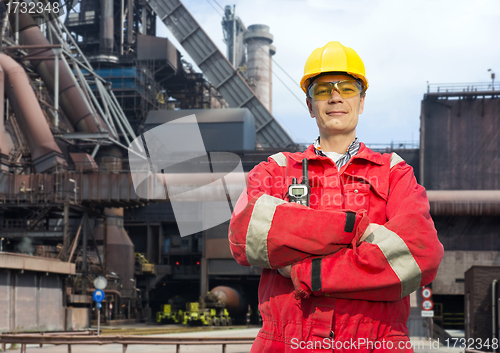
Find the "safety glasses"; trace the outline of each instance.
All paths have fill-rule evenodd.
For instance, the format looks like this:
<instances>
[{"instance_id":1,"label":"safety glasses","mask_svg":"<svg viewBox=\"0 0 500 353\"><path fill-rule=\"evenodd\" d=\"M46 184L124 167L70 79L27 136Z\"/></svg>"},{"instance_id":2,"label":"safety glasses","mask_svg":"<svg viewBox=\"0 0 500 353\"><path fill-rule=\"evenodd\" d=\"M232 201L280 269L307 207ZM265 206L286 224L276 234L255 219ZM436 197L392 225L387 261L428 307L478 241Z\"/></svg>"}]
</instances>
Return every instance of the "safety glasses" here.
<instances>
[{"instance_id":1,"label":"safety glasses","mask_svg":"<svg viewBox=\"0 0 500 353\"><path fill-rule=\"evenodd\" d=\"M359 82L351 80L342 80L344 81L328 82L321 82L312 84L309 88L308 91L310 97L315 100L328 100L331 96L334 89L341 95L344 99L353 97L361 93L361 85Z\"/></svg>"}]
</instances>

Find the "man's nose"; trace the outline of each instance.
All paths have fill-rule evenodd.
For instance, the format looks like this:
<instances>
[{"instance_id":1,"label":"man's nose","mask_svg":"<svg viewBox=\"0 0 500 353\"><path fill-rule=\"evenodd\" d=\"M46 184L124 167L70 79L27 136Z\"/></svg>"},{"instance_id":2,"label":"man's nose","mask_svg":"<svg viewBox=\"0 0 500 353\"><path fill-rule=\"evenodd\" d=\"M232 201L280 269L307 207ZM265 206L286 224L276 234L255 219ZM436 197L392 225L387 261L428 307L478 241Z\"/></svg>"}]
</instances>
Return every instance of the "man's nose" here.
<instances>
[{"instance_id":1,"label":"man's nose","mask_svg":"<svg viewBox=\"0 0 500 353\"><path fill-rule=\"evenodd\" d=\"M328 103L333 104L331 103L336 103L343 102L343 98L342 97L335 87L334 87L332 91L332 93L328 101Z\"/></svg>"}]
</instances>

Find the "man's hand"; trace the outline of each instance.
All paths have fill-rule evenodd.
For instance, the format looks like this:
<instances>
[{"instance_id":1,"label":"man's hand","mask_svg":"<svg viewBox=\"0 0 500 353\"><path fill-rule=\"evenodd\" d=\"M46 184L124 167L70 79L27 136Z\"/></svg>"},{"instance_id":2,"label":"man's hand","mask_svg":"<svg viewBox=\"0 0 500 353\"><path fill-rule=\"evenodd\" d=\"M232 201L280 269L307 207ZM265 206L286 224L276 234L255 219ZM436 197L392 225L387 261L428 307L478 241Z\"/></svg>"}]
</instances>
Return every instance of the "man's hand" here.
<instances>
[{"instance_id":1,"label":"man's hand","mask_svg":"<svg viewBox=\"0 0 500 353\"><path fill-rule=\"evenodd\" d=\"M288 265L282 268L278 269L278 271L283 277L287 278L291 278L291 265Z\"/></svg>"},{"instance_id":2,"label":"man's hand","mask_svg":"<svg viewBox=\"0 0 500 353\"><path fill-rule=\"evenodd\" d=\"M374 223L370 223L368 227L367 227L360 240L360 241L364 241L374 230L380 226L379 224Z\"/></svg>"}]
</instances>

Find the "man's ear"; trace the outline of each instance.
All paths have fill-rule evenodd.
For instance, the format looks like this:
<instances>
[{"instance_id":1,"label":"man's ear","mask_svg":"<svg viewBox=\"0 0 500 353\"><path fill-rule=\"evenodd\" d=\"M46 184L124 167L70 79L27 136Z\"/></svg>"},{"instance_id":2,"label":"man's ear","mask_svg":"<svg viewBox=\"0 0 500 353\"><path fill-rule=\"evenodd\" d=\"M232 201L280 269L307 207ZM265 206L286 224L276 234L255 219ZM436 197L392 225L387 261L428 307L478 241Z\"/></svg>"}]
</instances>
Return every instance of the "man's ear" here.
<instances>
[{"instance_id":1,"label":"man's ear","mask_svg":"<svg viewBox=\"0 0 500 353\"><path fill-rule=\"evenodd\" d=\"M359 113L360 114L362 114L364 109L365 95L364 95L360 98Z\"/></svg>"},{"instance_id":2,"label":"man's ear","mask_svg":"<svg viewBox=\"0 0 500 353\"><path fill-rule=\"evenodd\" d=\"M315 118L315 116L314 112L312 108L312 103L310 98L308 97L306 98L306 102L311 118Z\"/></svg>"}]
</instances>

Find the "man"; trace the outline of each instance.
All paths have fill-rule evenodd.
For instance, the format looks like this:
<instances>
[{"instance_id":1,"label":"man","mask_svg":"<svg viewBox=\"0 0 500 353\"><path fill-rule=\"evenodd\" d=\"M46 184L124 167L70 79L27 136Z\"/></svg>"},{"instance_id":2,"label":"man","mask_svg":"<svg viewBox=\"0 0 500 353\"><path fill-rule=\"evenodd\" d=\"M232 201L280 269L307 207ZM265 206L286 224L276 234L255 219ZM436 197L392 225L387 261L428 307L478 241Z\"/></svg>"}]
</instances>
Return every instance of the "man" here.
<instances>
[{"instance_id":1,"label":"man","mask_svg":"<svg viewBox=\"0 0 500 353\"><path fill-rule=\"evenodd\" d=\"M412 168L395 153L381 155L370 150L355 137L358 117L363 111L368 84L363 63L355 51L337 42L330 42L323 47L316 49L307 60L301 82L311 117L315 119L319 129L319 138L303 153L277 153L249 172L247 188L236 205L229 229L231 251L239 264L263 267L259 289L259 307L264 322L252 348L252 352L313 352L317 351L354 352L412 352L406 325L409 314L409 294L433 280L444 253L429 213L429 205L424 188L417 184ZM300 184L302 177L302 162L305 157L309 161L310 207L289 202L288 187L296 177Z\"/></svg>"}]
</instances>

